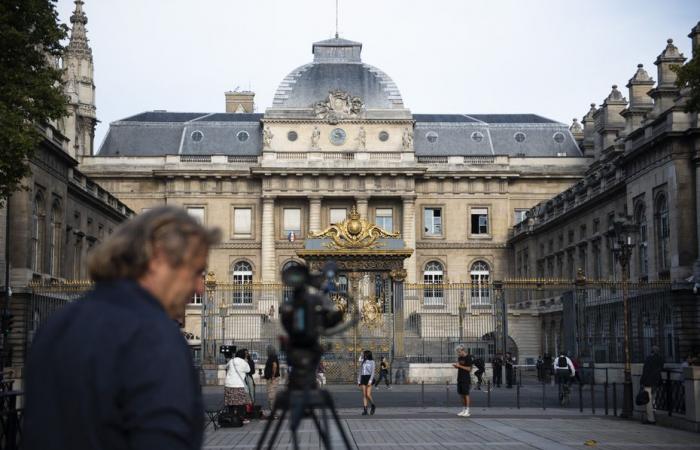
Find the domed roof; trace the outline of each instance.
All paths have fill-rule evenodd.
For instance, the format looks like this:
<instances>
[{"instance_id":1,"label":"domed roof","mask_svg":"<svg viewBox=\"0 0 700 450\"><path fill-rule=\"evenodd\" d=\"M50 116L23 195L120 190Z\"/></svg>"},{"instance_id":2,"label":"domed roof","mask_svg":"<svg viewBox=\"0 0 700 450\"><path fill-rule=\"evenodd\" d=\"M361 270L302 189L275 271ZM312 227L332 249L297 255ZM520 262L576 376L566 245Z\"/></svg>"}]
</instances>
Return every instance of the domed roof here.
<instances>
[{"instance_id":1,"label":"domed roof","mask_svg":"<svg viewBox=\"0 0 700 450\"><path fill-rule=\"evenodd\" d=\"M362 44L337 37L312 44L313 62L299 67L286 76L280 84L274 96L272 108L311 108L317 102L326 98L330 91L340 90L361 99L366 109L403 109L404 105L398 88L390 77L377 68L362 62L360 56Z\"/></svg>"}]
</instances>

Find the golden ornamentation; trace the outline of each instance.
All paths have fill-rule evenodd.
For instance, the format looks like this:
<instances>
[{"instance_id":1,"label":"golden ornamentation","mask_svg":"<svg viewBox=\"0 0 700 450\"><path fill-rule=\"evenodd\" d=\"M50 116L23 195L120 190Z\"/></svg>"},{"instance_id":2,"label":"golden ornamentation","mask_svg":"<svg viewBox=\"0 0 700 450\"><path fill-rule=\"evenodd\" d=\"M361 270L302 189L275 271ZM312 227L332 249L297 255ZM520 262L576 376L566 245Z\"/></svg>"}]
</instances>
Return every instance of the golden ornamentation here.
<instances>
[{"instance_id":1,"label":"golden ornamentation","mask_svg":"<svg viewBox=\"0 0 700 450\"><path fill-rule=\"evenodd\" d=\"M381 303L379 299L374 296L367 296L365 300L361 309L361 319L364 325L369 328L373 328L379 326L383 322L383 318L381 308Z\"/></svg>"},{"instance_id":2,"label":"golden ornamentation","mask_svg":"<svg viewBox=\"0 0 700 450\"><path fill-rule=\"evenodd\" d=\"M407 276L407 271L404 269L398 269L390 271L390 276L394 281L401 282L405 280Z\"/></svg>"},{"instance_id":3,"label":"golden ornamentation","mask_svg":"<svg viewBox=\"0 0 700 450\"><path fill-rule=\"evenodd\" d=\"M216 289L217 283L215 273L212 271L210 271L206 273L205 278L205 286L208 291L211 291Z\"/></svg>"},{"instance_id":4,"label":"golden ornamentation","mask_svg":"<svg viewBox=\"0 0 700 450\"><path fill-rule=\"evenodd\" d=\"M347 218L343 222L332 225L326 229L318 233L310 233L309 238L329 238L332 242L325 244L326 248L333 249L361 249L376 248L384 245L376 241L381 238L399 238L400 232L393 233L385 230L361 217L354 205Z\"/></svg>"},{"instance_id":5,"label":"golden ornamentation","mask_svg":"<svg viewBox=\"0 0 700 450\"><path fill-rule=\"evenodd\" d=\"M334 293L329 296L331 300L334 304L337 310L345 314L348 312L349 306L348 299L345 295L338 293Z\"/></svg>"}]
</instances>

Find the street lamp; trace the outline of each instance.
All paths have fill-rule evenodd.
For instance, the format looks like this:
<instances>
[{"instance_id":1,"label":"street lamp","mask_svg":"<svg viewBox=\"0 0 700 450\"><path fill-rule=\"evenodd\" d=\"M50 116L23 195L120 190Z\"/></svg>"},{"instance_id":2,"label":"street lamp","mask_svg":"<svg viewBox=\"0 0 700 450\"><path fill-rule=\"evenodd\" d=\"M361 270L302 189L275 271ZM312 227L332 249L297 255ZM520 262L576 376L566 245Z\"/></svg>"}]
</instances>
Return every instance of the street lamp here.
<instances>
[{"instance_id":1,"label":"street lamp","mask_svg":"<svg viewBox=\"0 0 700 450\"><path fill-rule=\"evenodd\" d=\"M626 418L632 418L633 405L632 402L633 395L631 373L631 361L629 345L630 335L630 325L628 291L628 270L633 249L635 245L635 237L639 227L627 219L620 218L614 220L612 225L607 234L610 247L620 264L621 269L622 293L624 323L623 333L624 355L625 359L624 366L623 401L621 417Z\"/></svg>"}]
</instances>

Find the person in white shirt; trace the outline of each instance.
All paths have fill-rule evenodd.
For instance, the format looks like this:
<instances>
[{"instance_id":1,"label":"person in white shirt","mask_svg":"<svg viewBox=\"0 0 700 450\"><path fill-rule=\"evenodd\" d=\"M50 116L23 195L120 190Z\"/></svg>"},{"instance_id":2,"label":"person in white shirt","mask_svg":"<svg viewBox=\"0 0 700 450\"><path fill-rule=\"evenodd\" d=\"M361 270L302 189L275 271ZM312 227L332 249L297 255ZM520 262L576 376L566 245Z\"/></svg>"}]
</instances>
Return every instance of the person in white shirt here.
<instances>
[{"instance_id":1,"label":"person in white shirt","mask_svg":"<svg viewBox=\"0 0 700 450\"><path fill-rule=\"evenodd\" d=\"M553 360L553 368L557 384L568 384L573 376L575 376L576 371L573 363L569 357L567 356L565 352L561 352L559 356Z\"/></svg>"},{"instance_id":2,"label":"person in white shirt","mask_svg":"<svg viewBox=\"0 0 700 450\"><path fill-rule=\"evenodd\" d=\"M241 349L236 352L235 357L228 361L226 368L226 374L224 390L224 401L230 413L240 418L243 423L250 423L245 418L245 405L250 403L250 397L246 388L245 378L247 373L250 372L250 367L245 358L246 349Z\"/></svg>"},{"instance_id":3,"label":"person in white shirt","mask_svg":"<svg viewBox=\"0 0 700 450\"><path fill-rule=\"evenodd\" d=\"M363 356L358 376L358 384L362 390L363 398L363 411L362 415L367 415L368 413L367 407L369 402L370 408L369 414L374 415L376 408L371 394L372 388L372 383L374 379L375 365L371 351L365 349Z\"/></svg>"}]
</instances>

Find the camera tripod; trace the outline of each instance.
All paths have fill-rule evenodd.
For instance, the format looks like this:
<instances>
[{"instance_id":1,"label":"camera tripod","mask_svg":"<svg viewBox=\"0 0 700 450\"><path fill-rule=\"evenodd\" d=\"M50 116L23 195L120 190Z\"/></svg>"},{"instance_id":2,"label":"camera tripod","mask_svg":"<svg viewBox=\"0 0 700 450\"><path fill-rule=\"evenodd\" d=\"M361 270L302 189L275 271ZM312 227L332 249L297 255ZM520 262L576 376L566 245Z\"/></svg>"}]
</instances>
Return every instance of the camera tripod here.
<instances>
[{"instance_id":1,"label":"camera tripod","mask_svg":"<svg viewBox=\"0 0 700 450\"><path fill-rule=\"evenodd\" d=\"M331 396L328 391L313 386L302 389L289 388L278 394L271 415L257 444L257 450L262 449L272 425L276 412L283 411L273 431L266 449L272 449L284 420L289 413L289 426L292 436L293 449L298 450L297 429L303 417L309 417L313 420L321 441L326 449L331 449L328 413L332 415L333 422L338 429L346 449L351 449L348 437L340 421ZM316 411L318 409L322 413L320 421Z\"/></svg>"}]
</instances>

